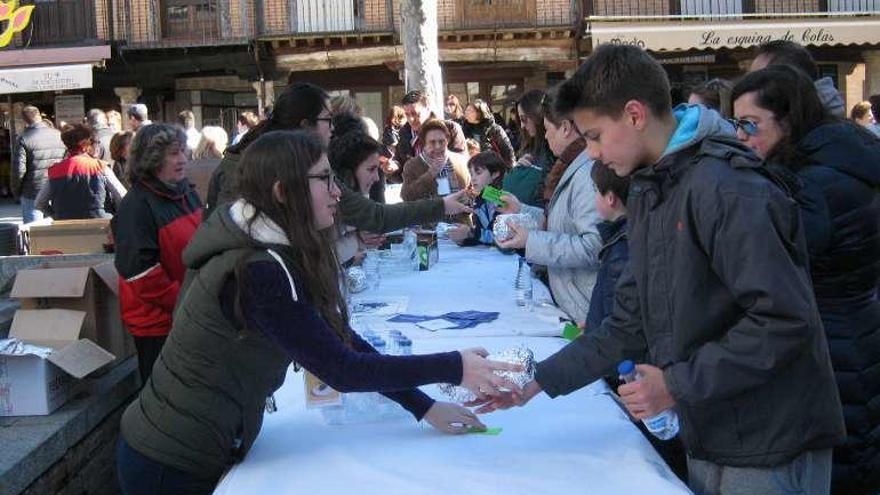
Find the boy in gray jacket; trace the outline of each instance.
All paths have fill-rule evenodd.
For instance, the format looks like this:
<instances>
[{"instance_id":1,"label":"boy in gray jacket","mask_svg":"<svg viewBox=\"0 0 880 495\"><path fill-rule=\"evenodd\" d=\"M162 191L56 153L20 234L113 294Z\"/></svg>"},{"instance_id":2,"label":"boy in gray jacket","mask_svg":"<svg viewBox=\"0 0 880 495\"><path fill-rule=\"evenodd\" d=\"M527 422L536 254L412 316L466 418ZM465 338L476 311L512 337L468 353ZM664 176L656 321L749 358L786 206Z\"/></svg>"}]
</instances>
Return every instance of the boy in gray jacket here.
<instances>
[{"instance_id":1,"label":"boy in gray jacket","mask_svg":"<svg viewBox=\"0 0 880 495\"><path fill-rule=\"evenodd\" d=\"M809 279L806 247L797 205L789 195L791 185L761 167L761 161L729 135L720 116L699 106L671 108L668 79L660 64L635 46L601 45L560 89L557 110L571 115L587 142L590 156L607 164L618 175L631 177L628 208L630 260L616 288L612 313L599 328L576 340L538 365L535 381L527 385L521 398L513 396L483 405L482 412L523 404L542 390L552 397L569 393L611 372L624 359L636 360L642 379L617 389L631 415L642 420L673 407L680 417L680 436L688 454L689 486L699 494L827 494L830 486L831 448L845 438L842 414L827 347Z\"/></svg>"}]
</instances>

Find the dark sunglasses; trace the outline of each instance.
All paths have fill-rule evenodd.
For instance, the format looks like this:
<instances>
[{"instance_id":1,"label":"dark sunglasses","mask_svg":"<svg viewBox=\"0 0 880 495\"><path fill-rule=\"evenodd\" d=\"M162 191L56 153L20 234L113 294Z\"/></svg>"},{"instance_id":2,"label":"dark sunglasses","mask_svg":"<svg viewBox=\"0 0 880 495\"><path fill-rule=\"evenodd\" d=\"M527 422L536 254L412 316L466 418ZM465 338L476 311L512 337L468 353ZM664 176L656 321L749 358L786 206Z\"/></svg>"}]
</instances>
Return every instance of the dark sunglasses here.
<instances>
[{"instance_id":1,"label":"dark sunglasses","mask_svg":"<svg viewBox=\"0 0 880 495\"><path fill-rule=\"evenodd\" d=\"M728 120L734 127L735 131L742 130L746 135L751 136L756 136L759 129L758 124L752 121L744 119L729 118Z\"/></svg>"}]
</instances>

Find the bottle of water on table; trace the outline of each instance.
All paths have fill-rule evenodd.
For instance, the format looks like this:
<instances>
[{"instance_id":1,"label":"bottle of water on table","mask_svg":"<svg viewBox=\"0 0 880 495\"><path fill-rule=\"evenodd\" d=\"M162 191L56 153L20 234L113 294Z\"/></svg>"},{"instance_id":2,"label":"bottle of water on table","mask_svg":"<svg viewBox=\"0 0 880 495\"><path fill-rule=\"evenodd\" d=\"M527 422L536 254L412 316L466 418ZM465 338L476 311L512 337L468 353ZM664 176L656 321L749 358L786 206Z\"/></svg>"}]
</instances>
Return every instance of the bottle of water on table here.
<instances>
[{"instance_id":1,"label":"bottle of water on table","mask_svg":"<svg viewBox=\"0 0 880 495\"><path fill-rule=\"evenodd\" d=\"M530 267L523 257L518 257L518 267L515 282L515 291L516 305L521 306L530 307L532 300L532 280Z\"/></svg>"},{"instance_id":2,"label":"bottle of water on table","mask_svg":"<svg viewBox=\"0 0 880 495\"><path fill-rule=\"evenodd\" d=\"M676 412L672 409L667 409L654 416L642 420L646 427L653 435L662 440L669 440L675 437L679 431L679 420ZM618 365L618 372L620 379L626 383L631 383L641 379L641 375L636 371L635 364L630 360L625 360Z\"/></svg>"}]
</instances>

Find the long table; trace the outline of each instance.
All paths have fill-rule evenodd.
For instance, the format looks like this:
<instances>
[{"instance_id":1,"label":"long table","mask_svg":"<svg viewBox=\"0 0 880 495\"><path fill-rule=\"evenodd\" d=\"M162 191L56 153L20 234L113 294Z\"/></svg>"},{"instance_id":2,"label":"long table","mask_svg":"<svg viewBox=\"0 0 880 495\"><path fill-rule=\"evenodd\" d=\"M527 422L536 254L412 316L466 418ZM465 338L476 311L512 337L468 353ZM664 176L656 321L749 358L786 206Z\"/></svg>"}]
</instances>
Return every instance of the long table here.
<instances>
[{"instance_id":1,"label":"long table","mask_svg":"<svg viewBox=\"0 0 880 495\"><path fill-rule=\"evenodd\" d=\"M664 463L609 394L608 386L601 380L567 396L552 400L542 393L525 406L482 416L486 425L503 429L499 435L445 435L409 417L364 424L326 425L320 411L305 408L303 377L291 369L283 387L275 394L278 411L265 416L264 427L247 458L228 472L214 493L222 495L262 493L283 494L449 494L622 493L683 494L690 493ZM426 331L412 324L387 324L387 315L357 317L353 325L383 330L398 328L413 339L413 354L483 346L492 353L524 344L542 360L565 345L559 335L558 311L539 305L530 311L516 306L513 295L513 281L517 260L486 247L461 248L445 242L440 245L441 262L429 271L384 277L375 293L358 295L362 299L408 296L407 313L434 314L472 309L501 312L497 321L465 330ZM436 385L422 388L438 400L444 399Z\"/></svg>"}]
</instances>

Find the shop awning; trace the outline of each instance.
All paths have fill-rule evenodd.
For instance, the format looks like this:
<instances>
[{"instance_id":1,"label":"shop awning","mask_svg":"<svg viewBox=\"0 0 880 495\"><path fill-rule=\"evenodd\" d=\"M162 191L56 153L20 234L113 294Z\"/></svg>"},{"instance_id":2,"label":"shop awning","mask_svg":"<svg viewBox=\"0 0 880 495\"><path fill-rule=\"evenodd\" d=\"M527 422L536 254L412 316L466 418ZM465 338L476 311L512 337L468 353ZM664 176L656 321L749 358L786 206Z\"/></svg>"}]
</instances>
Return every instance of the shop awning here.
<instances>
[{"instance_id":1,"label":"shop awning","mask_svg":"<svg viewBox=\"0 0 880 495\"><path fill-rule=\"evenodd\" d=\"M24 49L0 51L0 94L69 90L91 88L93 83L92 67L96 64L100 64L111 56L109 45L98 46L45 49Z\"/></svg>"},{"instance_id":2,"label":"shop awning","mask_svg":"<svg viewBox=\"0 0 880 495\"><path fill-rule=\"evenodd\" d=\"M800 44L822 46L880 44L880 18L848 18L823 19L757 20L718 21L707 22L680 20L668 20L661 22L590 21L590 31L593 47L603 43L630 44L652 51L677 51L728 48L747 48L778 39L794 41Z\"/></svg>"}]
</instances>

